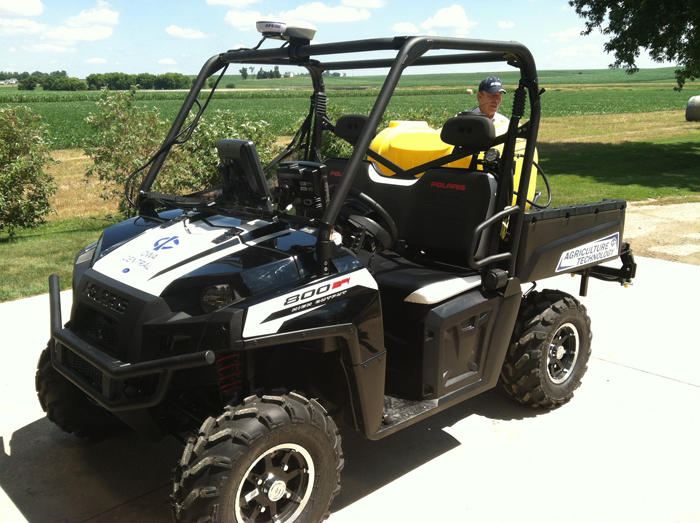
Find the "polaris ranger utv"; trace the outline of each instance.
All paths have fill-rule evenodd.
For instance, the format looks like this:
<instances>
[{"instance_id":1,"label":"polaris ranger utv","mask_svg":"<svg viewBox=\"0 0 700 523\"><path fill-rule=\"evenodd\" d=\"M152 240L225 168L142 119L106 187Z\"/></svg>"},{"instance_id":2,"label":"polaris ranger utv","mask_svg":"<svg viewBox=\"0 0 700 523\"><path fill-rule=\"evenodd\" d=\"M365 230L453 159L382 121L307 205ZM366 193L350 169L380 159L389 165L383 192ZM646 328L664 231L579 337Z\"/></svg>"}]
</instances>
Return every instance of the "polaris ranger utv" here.
<instances>
[{"instance_id":1,"label":"polaris ranger utv","mask_svg":"<svg viewBox=\"0 0 700 523\"><path fill-rule=\"evenodd\" d=\"M153 440L171 433L185 444L175 472L172 505L176 522L315 522L328 518L344 463L338 425L349 426L375 441L500 384L517 400L532 407L553 408L568 401L582 380L591 351L590 319L576 298L556 290L534 291L534 281L563 273L581 274L581 294L585 294L590 277L628 284L637 269L629 246L622 242L626 201L613 200L556 208L538 204L530 189L540 116L540 91L534 60L523 44L438 37L402 37L310 45L312 30L263 22L263 39L283 39L281 47L230 50L205 63L162 145L132 198L139 216L106 229L99 240L78 253L74 267L72 308L69 323L62 324L58 275L50 277L51 339L40 360L36 380L39 399L50 420L77 436L104 436L125 425ZM307 119L285 151L264 170L253 142L219 137L219 184L188 195L157 193L151 189L171 148L188 138L206 106L198 98L210 75L222 74L231 63L296 66L309 71L314 90ZM498 134L491 119L466 112L449 119L438 134L447 154L400 163L370 147L399 78L408 66L505 62L521 71L509 125ZM370 115L345 115L334 123L327 116L324 71L389 68ZM331 133L353 144L350 158L322 158L323 137ZM393 58L342 59L345 54L392 52ZM599 266L619 257L622 267ZM190 125L185 123L195 104L199 107ZM276 182L268 183L267 172L276 172ZM327 55L338 55L334 61L319 61ZM529 122L521 123L529 104Z\"/></svg>"}]
</instances>

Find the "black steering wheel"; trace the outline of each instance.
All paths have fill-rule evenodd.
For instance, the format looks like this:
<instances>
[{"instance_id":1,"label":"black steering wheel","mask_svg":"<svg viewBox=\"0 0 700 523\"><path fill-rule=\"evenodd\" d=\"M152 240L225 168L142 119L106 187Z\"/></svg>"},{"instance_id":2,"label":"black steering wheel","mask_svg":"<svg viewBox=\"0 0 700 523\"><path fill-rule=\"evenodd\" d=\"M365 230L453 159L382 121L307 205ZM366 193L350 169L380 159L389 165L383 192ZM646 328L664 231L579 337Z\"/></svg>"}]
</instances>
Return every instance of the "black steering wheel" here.
<instances>
[{"instance_id":1,"label":"black steering wheel","mask_svg":"<svg viewBox=\"0 0 700 523\"><path fill-rule=\"evenodd\" d=\"M352 187L349 192L349 197L344 203L341 213L345 220L351 223L353 227L363 227L369 235L373 237L381 246L385 250L390 249L396 242L398 238L398 229L396 224L392 217L381 205L368 195ZM331 191L336 187L332 186Z\"/></svg>"}]
</instances>

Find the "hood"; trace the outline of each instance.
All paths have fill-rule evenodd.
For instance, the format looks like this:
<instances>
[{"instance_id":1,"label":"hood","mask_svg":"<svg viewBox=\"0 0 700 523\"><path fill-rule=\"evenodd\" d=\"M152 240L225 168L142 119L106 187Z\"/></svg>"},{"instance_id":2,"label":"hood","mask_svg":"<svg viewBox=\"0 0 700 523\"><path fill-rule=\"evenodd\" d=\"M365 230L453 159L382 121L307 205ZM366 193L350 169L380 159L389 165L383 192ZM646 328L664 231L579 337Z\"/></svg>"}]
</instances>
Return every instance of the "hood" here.
<instances>
[{"instance_id":1,"label":"hood","mask_svg":"<svg viewBox=\"0 0 700 523\"><path fill-rule=\"evenodd\" d=\"M254 246L285 236L294 235L294 240L283 244L315 245L315 230L293 231L281 224L258 220L244 222L236 218L216 217L203 219L197 216L183 216L145 231L122 243L117 245L102 253L93 265L93 269L115 280L158 297L171 283L191 273L202 272L205 267L231 257ZM291 254L282 257L288 258Z\"/></svg>"}]
</instances>

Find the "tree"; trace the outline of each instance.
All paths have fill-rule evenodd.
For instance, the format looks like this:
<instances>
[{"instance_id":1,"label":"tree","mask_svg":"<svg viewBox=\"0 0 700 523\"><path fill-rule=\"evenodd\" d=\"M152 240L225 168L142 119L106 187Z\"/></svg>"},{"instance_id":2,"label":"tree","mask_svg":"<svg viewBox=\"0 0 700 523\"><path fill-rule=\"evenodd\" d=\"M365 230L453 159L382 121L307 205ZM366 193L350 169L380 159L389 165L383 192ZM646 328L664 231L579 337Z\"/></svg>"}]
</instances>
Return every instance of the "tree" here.
<instances>
[{"instance_id":1,"label":"tree","mask_svg":"<svg viewBox=\"0 0 700 523\"><path fill-rule=\"evenodd\" d=\"M155 85L156 76L149 73L142 73L137 75L137 83L140 89L154 89Z\"/></svg>"},{"instance_id":2,"label":"tree","mask_svg":"<svg viewBox=\"0 0 700 523\"><path fill-rule=\"evenodd\" d=\"M68 76L65 70L57 71L59 70L49 73L50 76L57 78L64 78Z\"/></svg>"},{"instance_id":3,"label":"tree","mask_svg":"<svg viewBox=\"0 0 700 523\"><path fill-rule=\"evenodd\" d=\"M27 78L20 81L18 85L18 90L34 90L38 83L38 78L32 75Z\"/></svg>"},{"instance_id":4,"label":"tree","mask_svg":"<svg viewBox=\"0 0 700 523\"><path fill-rule=\"evenodd\" d=\"M12 238L19 229L34 227L45 220L45 216L51 212L50 197L56 192L57 187L52 178L45 170L45 166L54 162L50 155L46 129L41 123L41 117L26 107L0 107L0 231L6 231Z\"/></svg>"},{"instance_id":5,"label":"tree","mask_svg":"<svg viewBox=\"0 0 700 523\"><path fill-rule=\"evenodd\" d=\"M674 88L681 91L686 81L700 78L700 37L697 32L700 27L700 1L660 0L651 3L646 0L570 0L569 4L574 7L578 15L586 19L583 34L587 35L597 28L605 35L611 35L611 39L604 46L605 51L614 54L615 60L611 67L626 67L629 75L639 70L635 63L642 49L647 49L654 60L660 62L667 61L676 63L679 68L674 72L678 86Z\"/></svg>"},{"instance_id":6,"label":"tree","mask_svg":"<svg viewBox=\"0 0 700 523\"><path fill-rule=\"evenodd\" d=\"M246 67L242 67L239 72L240 72L243 80L247 80L248 76L248 72Z\"/></svg>"},{"instance_id":7,"label":"tree","mask_svg":"<svg viewBox=\"0 0 700 523\"><path fill-rule=\"evenodd\" d=\"M106 82L103 74L95 73L87 76L86 80L89 90L98 90L105 86Z\"/></svg>"},{"instance_id":8,"label":"tree","mask_svg":"<svg viewBox=\"0 0 700 523\"><path fill-rule=\"evenodd\" d=\"M49 76L41 79L42 88L46 91L77 91L86 90L88 86L85 82L73 77L59 77Z\"/></svg>"}]
</instances>

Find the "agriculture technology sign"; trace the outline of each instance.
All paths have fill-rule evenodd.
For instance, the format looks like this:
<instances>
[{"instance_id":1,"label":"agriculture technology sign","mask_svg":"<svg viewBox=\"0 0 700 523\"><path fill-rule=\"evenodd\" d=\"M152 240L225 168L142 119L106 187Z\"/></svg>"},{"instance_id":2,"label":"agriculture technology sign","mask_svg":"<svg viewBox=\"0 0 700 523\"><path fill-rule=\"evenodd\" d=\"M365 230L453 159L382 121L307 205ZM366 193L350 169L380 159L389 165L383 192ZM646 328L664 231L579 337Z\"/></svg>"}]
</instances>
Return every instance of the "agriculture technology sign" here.
<instances>
[{"instance_id":1,"label":"agriculture technology sign","mask_svg":"<svg viewBox=\"0 0 700 523\"><path fill-rule=\"evenodd\" d=\"M561 256L556 272L560 272L572 269L593 263L596 263L619 255L619 232L614 234L564 252Z\"/></svg>"}]
</instances>

